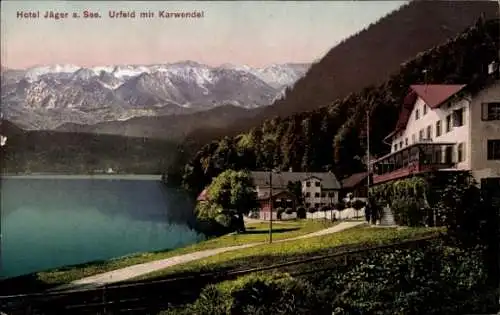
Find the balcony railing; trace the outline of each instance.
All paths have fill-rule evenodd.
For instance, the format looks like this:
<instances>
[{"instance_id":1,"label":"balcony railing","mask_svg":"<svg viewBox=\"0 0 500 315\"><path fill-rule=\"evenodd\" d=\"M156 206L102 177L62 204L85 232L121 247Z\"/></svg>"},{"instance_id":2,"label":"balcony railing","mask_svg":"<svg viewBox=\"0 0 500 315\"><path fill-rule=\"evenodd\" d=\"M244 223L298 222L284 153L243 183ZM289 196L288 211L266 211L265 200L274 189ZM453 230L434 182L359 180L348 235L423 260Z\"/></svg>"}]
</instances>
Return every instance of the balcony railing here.
<instances>
[{"instance_id":1,"label":"balcony railing","mask_svg":"<svg viewBox=\"0 0 500 315\"><path fill-rule=\"evenodd\" d=\"M455 164L453 160L453 149L456 143L439 143L424 141L408 146L398 151L389 154L381 158L374 162L373 184L376 184L392 180L403 178L414 174L418 174L441 169L452 168Z\"/></svg>"}]
</instances>

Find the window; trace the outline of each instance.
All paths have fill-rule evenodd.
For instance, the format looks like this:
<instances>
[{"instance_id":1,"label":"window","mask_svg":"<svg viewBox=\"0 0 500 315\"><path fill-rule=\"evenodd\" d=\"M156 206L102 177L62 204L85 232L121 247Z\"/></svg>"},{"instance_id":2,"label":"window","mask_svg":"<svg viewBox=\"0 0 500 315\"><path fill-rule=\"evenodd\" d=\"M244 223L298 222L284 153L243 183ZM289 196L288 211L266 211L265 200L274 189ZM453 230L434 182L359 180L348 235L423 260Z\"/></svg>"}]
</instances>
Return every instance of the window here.
<instances>
[{"instance_id":1,"label":"window","mask_svg":"<svg viewBox=\"0 0 500 315\"><path fill-rule=\"evenodd\" d=\"M430 124L427 128L426 133L426 139L428 140L432 139L432 127Z\"/></svg>"},{"instance_id":2,"label":"window","mask_svg":"<svg viewBox=\"0 0 500 315\"><path fill-rule=\"evenodd\" d=\"M403 146L403 141L401 140L399 144L399 147L402 148Z\"/></svg>"},{"instance_id":3,"label":"window","mask_svg":"<svg viewBox=\"0 0 500 315\"><path fill-rule=\"evenodd\" d=\"M416 141L416 135L414 134L412 134L412 143L415 143Z\"/></svg>"},{"instance_id":4,"label":"window","mask_svg":"<svg viewBox=\"0 0 500 315\"><path fill-rule=\"evenodd\" d=\"M460 127L464 125L464 111L462 107L461 109L455 110L453 113L453 115L454 127Z\"/></svg>"},{"instance_id":5,"label":"window","mask_svg":"<svg viewBox=\"0 0 500 315\"><path fill-rule=\"evenodd\" d=\"M315 203L314 206L314 208L319 208L319 203Z\"/></svg>"},{"instance_id":6,"label":"window","mask_svg":"<svg viewBox=\"0 0 500 315\"><path fill-rule=\"evenodd\" d=\"M405 138L405 146L408 146L408 138Z\"/></svg>"},{"instance_id":7,"label":"window","mask_svg":"<svg viewBox=\"0 0 500 315\"><path fill-rule=\"evenodd\" d=\"M307 202L309 203L305 203L305 205L308 209L311 205L311 203Z\"/></svg>"},{"instance_id":8,"label":"window","mask_svg":"<svg viewBox=\"0 0 500 315\"><path fill-rule=\"evenodd\" d=\"M441 148L437 147L434 153L435 164L436 163L442 163L442 152Z\"/></svg>"},{"instance_id":9,"label":"window","mask_svg":"<svg viewBox=\"0 0 500 315\"><path fill-rule=\"evenodd\" d=\"M425 103L423 106L423 115L426 115L427 113L427 107Z\"/></svg>"},{"instance_id":10,"label":"window","mask_svg":"<svg viewBox=\"0 0 500 315\"><path fill-rule=\"evenodd\" d=\"M444 163L447 164L452 164L453 162L453 146L448 146L445 148L444 155Z\"/></svg>"},{"instance_id":11,"label":"window","mask_svg":"<svg viewBox=\"0 0 500 315\"><path fill-rule=\"evenodd\" d=\"M500 160L500 140L496 139L498 140L487 140L487 159L490 160Z\"/></svg>"},{"instance_id":12,"label":"window","mask_svg":"<svg viewBox=\"0 0 500 315\"><path fill-rule=\"evenodd\" d=\"M307 187L311 187L311 183L308 181L307 180L306 185Z\"/></svg>"},{"instance_id":13,"label":"window","mask_svg":"<svg viewBox=\"0 0 500 315\"><path fill-rule=\"evenodd\" d=\"M450 132L451 130L451 115L448 115L446 118L446 132Z\"/></svg>"},{"instance_id":14,"label":"window","mask_svg":"<svg viewBox=\"0 0 500 315\"><path fill-rule=\"evenodd\" d=\"M310 197L310 192L306 192L305 195L305 197Z\"/></svg>"},{"instance_id":15,"label":"window","mask_svg":"<svg viewBox=\"0 0 500 315\"><path fill-rule=\"evenodd\" d=\"M322 198L326 197L326 193L324 192L322 192L321 195Z\"/></svg>"},{"instance_id":16,"label":"window","mask_svg":"<svg viewBox=\"0 0 500 315\"><path fill-rule=\"evenodd\" d=\"M319 198L320 197L320 193L316 192L314 196L316 197L314 198Z\"/></svg>"},{"instance_id":17,"label":"window","mask_svg":"<svg viewBox=\"0 0 500 315\"><path fill-rule=\"evenodd\" d=\"M419 115L419 111L420 110L416 109L415 114L415 120L418 120L420 118Z\"/></svg>"},{"instance_id":18,"label":"window","mask_svg":"<svg viewBox=\"0 0 500 315\"><path fill-rule=\"evenodd\" d=\"M435 126L436 130L435 130L436 132L436 137L440 137L441 135L441 120L440 120L436 122L436 128Z\"/></svg>"},{"instance_id":19,"label":"window","mask_svg":"<svg viewBox=\"0 0 500 315\"><path fill-rule=\"evenodd\" d=\"M398 146L397 142L395 145L394 143L394 151L397 151L398 147Z\"/></svg>"},{"instance_id":20,"label":"window","mask_svg":"<svg viewBox=\"0 0 500 315\"><path fill-rule=\"evenodd\" d=\"M457 147L457 162L463 162L465 159L465 148L464 150L465 144L463 143L459 143Z\"/></svg>"},{"instance_id":21,"label":"window","mask_svg":"<svg viewBox=\"0 0 500 315\"><path fill-rule=\"evenodd\" d=\"M419 141L422 141L424 137L424 130L423 129L419 131Z\"/></svg>"},{"instance_id":22,"label":"window","mask_svg":"<svg viewBox=\"0 0 500 315\"><path fill-rule=\"evenodd\" d=\"M482 106L482 120L485 121L489 121L500 120L500 102L494 102L490 103L483 103Z\"/></svg>"},{"instance_id":23,"label":"window","mask_svg":"<svg viewBox=\"0 0 500 315\"><path fill-rule=\"evenodd\" d=\"M315 187L320 187L320 182L318 181L316 182L315 183Z\"/></svg>"},{"instance_id":24,"label":"window","mask_svg":"<svg viewBox=\"0 0 500 315\"><path fill-rule=\"evenodd\" d=\"M328 196L332 198L333 197L335 196L334 192L330 192L329 191Z\"/></svg>"}]
</instances>

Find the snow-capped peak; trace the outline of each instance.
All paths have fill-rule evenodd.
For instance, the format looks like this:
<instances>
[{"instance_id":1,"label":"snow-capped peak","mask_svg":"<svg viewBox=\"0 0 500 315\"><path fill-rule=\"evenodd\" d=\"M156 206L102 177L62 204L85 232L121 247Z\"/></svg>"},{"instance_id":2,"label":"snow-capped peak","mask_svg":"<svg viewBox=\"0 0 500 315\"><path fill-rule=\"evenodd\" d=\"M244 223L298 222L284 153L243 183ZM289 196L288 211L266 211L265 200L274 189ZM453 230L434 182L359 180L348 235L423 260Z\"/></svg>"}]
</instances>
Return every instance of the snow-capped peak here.
<instances>
[{"instance_id":1,"label":"snow-capped peak","mask_svg":"<svg viewBox=\"0 0 500 315\"><path fill-rule=\"evenodd\" d=\"M73 73L82 68L80 67L75 65L69 64L55 64L57 65L41 66L34 67L27 69L26 73L26 77L35 80L39 77L46 74L53 73Z\"/></svg>"}]
</instances>

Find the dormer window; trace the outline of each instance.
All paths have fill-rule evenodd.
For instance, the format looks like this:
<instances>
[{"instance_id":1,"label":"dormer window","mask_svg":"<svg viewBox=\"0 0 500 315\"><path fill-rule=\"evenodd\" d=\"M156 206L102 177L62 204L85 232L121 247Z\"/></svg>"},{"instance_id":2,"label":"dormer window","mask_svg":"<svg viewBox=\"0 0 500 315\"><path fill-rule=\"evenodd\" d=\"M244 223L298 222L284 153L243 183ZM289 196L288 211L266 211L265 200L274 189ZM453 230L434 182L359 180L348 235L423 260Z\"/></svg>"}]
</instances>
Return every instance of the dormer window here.
<instances>
[{"instance_id":1,"label":"dormer window","mask_svg":"<svg viewBox=\"0 0 500 315\"><path fill-rule=\"evenodd\" d=\"M315 187L320 187L320 182L318 181L315 182Z\"/></svg>"},{"instance_id":2,"label":"dormer window","mask_svg":"<svg viewBox=\"0 0 500 315\"><path fill-rule=\"evenodd\" d=\"M310 181L306 181L306 187L311 187L311 185Z\"/></svg>"},{"instance_id":3,"label":"dormer window","mask_svg":"<svg viewBox=\"0 0 500 315\"><path fill-rule=\"evenodd\" d=\"M423 115L425 116L427 113L427 107L425 103L423 106Z\"/></svg>"},{"instance_id":4,"label":"dormer window","mask_svg":"<svg viewBox=\"0 0 500 315\"><path fill-rule=\"evenodd\" d=\"M415 120L418 120L420 118L419 111L420 110L416 109L415 114Z\"/></svg>"}]
</instances>

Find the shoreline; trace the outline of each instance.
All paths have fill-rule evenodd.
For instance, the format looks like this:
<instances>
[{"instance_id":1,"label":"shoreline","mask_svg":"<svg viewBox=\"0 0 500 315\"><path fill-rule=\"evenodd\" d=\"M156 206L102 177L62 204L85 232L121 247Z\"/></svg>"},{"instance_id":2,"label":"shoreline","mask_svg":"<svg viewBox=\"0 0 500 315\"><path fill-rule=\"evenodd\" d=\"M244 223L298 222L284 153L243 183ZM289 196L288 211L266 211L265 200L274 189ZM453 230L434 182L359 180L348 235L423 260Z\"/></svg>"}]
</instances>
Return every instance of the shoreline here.
<instances>
[{"instance_id":1,"label":"shoreline","mask_svg":"<svg viewBox=\"0 0 500 315\"><path fill-rule=\"evenodd\" d=\"M161 181L163 175L141 174L1 174L0 179L102 179L125 180L156 180Z\"/></svg>"}]
</instances>

